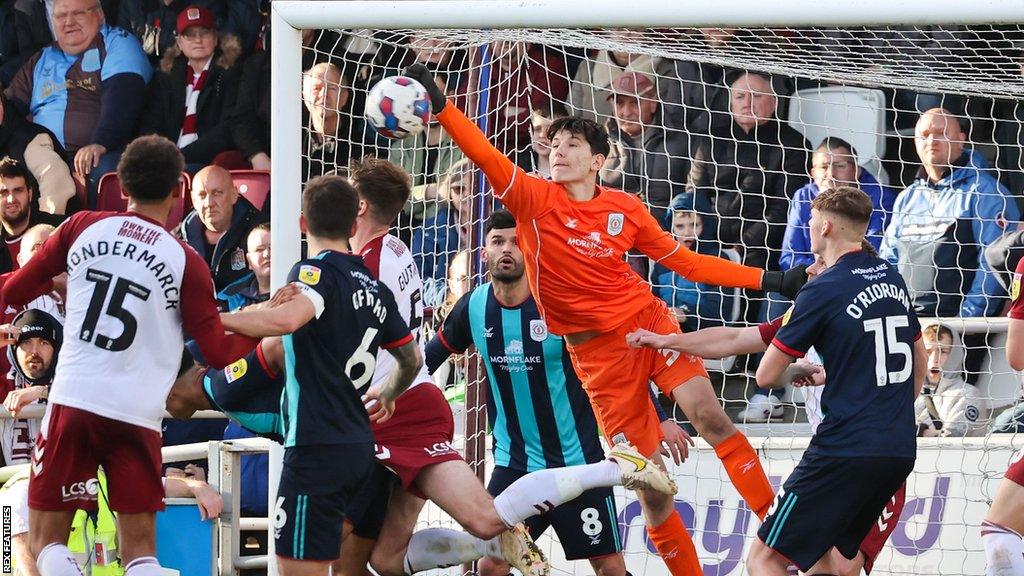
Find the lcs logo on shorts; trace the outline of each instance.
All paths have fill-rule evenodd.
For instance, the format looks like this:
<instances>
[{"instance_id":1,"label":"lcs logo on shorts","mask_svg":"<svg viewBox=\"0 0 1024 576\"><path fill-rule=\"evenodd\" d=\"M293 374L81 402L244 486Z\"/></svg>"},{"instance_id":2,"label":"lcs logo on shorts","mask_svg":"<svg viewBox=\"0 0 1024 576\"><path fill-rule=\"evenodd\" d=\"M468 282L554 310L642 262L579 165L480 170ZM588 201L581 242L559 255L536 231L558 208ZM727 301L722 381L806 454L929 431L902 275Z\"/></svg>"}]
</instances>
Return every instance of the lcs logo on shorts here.
<instances>
[{"instance_id":1,"label":"lcs logo on shorts","mask_svg":"<svg viewBox=\"0 0 1024 576\"><path fill-rule=\"evenodd\" d=\"M226 379L229 384L243 377L247 371L247 363L246 359L242 358L224 369Z\"/></svg>"},{"instance_id":2,"label":"lcs logo on shorts","mask_svg":"<svg viewBox=\"0 0 1024 576\"><path fill-rule=\"evenodd\" d=\"M529 330L531 339L537 342L542 342L548 337L548 331L545 322L540 319L530 321Z\"/></svg>"},{"instance_id":3,"label":"lcs logo on shorts","mask_svg":"<svg viewBox=\"0 0 1024 576\"><path fill-rule=\"evenodd\" d=\"M65 502L73 500L95 500L99 491L99 482L95 477L91 479L74 483L66 486L61 486L62 494L62 500Z\"/></svg>"},{"instance_id":4,"label":"lcs logo on shorts","mask_svg":"<svg viewBox=\"0 0 1024 576\"><path fill-rule=\"evenodd\" d=\"M429 447L424 447L425 452L432 458L434 458L449 454L457 453L449 441L436 443Z\"/></svg>"},{"instance_id":5,"label":"lcs logo on shorts","mask_svg":"<svg viewBox=\"0 0 1024 576\"><path fill-rule=\"evenodd\" d=\"M1020 295L1021 289L1021 285L1022 275L1018 273L1013 273L1013 279L1011 285L1010 295L1012 301L1016 301Z\"/></svg>"},{"instance_id":6,"label":"lcs logo on shorts","mask_svg":"<svg viewBox=\"0 0 1024 576\"><path fill-rule=\"evenodd\" d=\"M621 213L611 213L608 217L606 232L611 236L617 236L622 232L624 225L624 215Z\"/></svg>"},{"instance_id":7,"label":"lcs logo on shorts","mask_svg":"<svg viewBox=\"0 0 1024 576\"><path fill-rule=\"evenodd\" d=\"M321 275L321 269L315 266L309 265L304 265L300 267L298 275L298 280L303 283L311 286L315 286L319 283Z\"/></svg>"}]
</instances>

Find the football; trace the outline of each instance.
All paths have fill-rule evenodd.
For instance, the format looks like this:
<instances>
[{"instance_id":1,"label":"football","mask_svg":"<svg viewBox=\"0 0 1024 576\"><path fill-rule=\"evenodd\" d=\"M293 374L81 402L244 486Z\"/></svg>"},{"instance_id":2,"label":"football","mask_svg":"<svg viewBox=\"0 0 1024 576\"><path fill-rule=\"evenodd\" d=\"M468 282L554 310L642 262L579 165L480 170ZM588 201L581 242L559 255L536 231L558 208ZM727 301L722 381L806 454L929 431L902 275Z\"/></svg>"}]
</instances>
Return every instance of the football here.
<instances>
[{"instance_id":1,"label":"football","mask_svg":"<svg viewBox=\"0 0 1024 576\"><path fill-rule=\"evenodd\" d=\"M370 91L365 102L364 116L369 124L382 136L392 139L402 139L422 132L429 124L431 103L425 87L414 79L403 76L394 76L382 79Z\"/></svg>"}]
</instances>

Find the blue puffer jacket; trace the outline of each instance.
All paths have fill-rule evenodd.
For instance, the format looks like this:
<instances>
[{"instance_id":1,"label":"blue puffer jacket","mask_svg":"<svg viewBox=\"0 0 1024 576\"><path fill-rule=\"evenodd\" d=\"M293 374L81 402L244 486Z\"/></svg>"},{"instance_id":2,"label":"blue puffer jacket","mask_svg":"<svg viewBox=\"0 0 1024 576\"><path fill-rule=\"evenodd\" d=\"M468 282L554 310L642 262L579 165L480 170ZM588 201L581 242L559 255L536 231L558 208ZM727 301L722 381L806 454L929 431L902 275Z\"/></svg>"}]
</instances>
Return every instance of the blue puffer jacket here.
<instances>
[{"instance_id":1,"label":"blue puffer jacket","mask_svg":"<svg viewBox=\"0 0 1024 576\"><path fill-rule=\"evenodd\" d=\"M780 270L787 270L797 265L804 264L809 265L813 263L814 258L810 251L810 242L809 223L811 212L811 203L820 191L816 183L811 182L795 192L790 204L786 230L784 235L780 260ZM873 174L862 168L858 180L858 187L872 199L873 210L866 234L868 240L877 250L880 246L884 231L891 217L895 196L892 190L880 184Z\"/></svg>"},{"instance_id":2,"label":"blue puffer jacket","mask_svg":"<svg viewBox=\"0 0 1024 576\"><path fill-rule=\"evenodd\" d=\"M886 231L879 253L898 267L911 291L917 314L924 316L955 316L976 317L996 314L1004 292L984 257L984 249L1002 234L1016 229L1020 216L1016 203L1006 188L973 162L971 154L967 150L954 164L952 171L936 183L931 183L923 172L896 200L891 223Z\"/></svg>"}]
</instances>

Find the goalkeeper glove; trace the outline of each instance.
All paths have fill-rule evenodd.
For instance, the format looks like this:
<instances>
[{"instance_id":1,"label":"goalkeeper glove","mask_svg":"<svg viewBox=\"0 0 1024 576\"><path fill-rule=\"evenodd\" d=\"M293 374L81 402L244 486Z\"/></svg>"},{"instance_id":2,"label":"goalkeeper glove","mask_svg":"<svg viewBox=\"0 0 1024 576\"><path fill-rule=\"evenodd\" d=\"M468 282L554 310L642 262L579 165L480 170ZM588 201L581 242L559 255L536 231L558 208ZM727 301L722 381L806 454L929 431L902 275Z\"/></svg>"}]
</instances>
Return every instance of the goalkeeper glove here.
<instances>
[{"instance_id":1,"label":"goalkeeper glove","mask_svg":"<svg viewBox=\"0 0 1024 576\"><path fill-rule=\"evenodd\" d=\"M762 278L761 289L767 292L777 292L790 299L794 299L799 291L808 280L806 272L808 265L798 265L784 272L774 271L765 271Z\"/></svg>"},{"instance_id":2,"label":"goalkeeper glove","mask_svg":"<svg viewBox=\"0 0 1024 576\"><path fill-rule=\"evenodd\" d=\"M431 100L432 114L438 114L443 110L446 104L447 99L445 95L437 86L433 75L427 67L422 64L413 64L405 69L403 75L413 79L417 81L424 86Z\"/></svg>"}]
</instances>

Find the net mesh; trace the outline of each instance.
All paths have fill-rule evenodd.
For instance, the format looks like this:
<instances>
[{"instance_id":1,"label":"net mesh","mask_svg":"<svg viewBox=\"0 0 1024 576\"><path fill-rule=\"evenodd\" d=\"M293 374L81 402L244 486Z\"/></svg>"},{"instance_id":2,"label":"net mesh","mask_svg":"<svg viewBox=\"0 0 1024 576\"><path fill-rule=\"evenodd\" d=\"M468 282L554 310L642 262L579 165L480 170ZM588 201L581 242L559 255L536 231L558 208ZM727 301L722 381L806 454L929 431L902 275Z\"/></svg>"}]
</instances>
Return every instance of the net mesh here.
<instances>
[{"instance_id":1,"label":"net mesh","mask_svg":"<svg viewBox=\"0 0 1024 576\"><path fill-rule=\"evenodd\" d=\"M484 181L437 125L407 140L385 141L366 126L361 113L369 87L415 62L427 63L447 93L508 157L528 171L547 173L545 124L563 112L592 118L607 126L614 142L601 181L637 194L673 234L698 237L694 246L754 266L777 269L812 260L799 236L806 233L806 216L799 215L799 192L813 183L842 182L844 174L874 196L877 213L868 237L878 247L895 222L927 226L909 212L930 215L932 240L895 246L916 255L901 269L915 294L933 294L924 316L940 316L964 351L946 376L963 375L968 383L949 392L959 410L936 397L934 406L919 407L919 420L929 433L978 436L921 441L917 468L908 483L907 504L873 574L985 574L978 528L1015 444L1019 379L1006 363L1004 311L1013 282L1013 237L1024 192L1022 83L1019 26L924 27L767 29L525 30L322 30L304 35L304 179L344 166L350 157L369 154L387 158L407 169L416 188L394 232L411 247L425 281L424 301L435 330L459 296L485 279L479 259L483 220L496 205ZM757 526L709 446L702 444L685 464L675 467L681 490L676 503L693 534L707 574L739 574ZM755 395L756 355L707 361L715 390L727 412L757 444L770 477L778 483L796 466L811 430L802 393L789 389L779 403ZM942 106L962 129L963 137L946 137L948 145L967 151L953 163L985 178L986 186L954 185L958 195L988 208L954 214L945 207L899 213L896 198L915 185L921 165L914 130L922 111ZM718 326L744 326L780 316L791 304L780 296L685 283L638 253L629 260L677 314L686 330ZM484 370L476 353L454 359L437 379L445 386L461 428L457 443L475 469L487 468ZM667 573L645 538L637 501L619 492L619 533L632 574ZM558 573L592 573L586 563L565 561L557 535L541 540ZM853 150L814 154L825 137L840 137ZM451 525L444 513L429 507L420 525ZM687 415L663 398L673 419L686 425ZM629 71L643 76L616 88ZM696 212L700 217L687 221L678 212ZM640 96L615 99L615 92Z\"/></svg>"}]
</instances>

